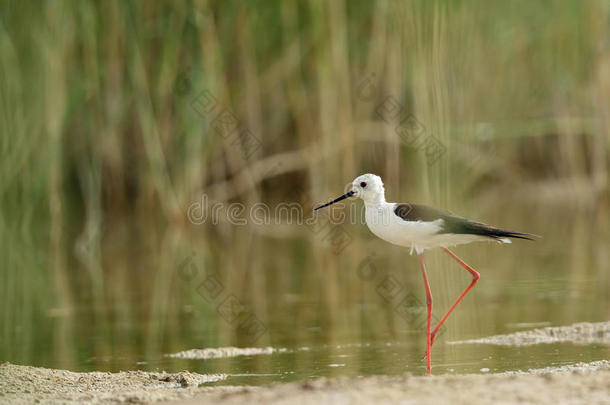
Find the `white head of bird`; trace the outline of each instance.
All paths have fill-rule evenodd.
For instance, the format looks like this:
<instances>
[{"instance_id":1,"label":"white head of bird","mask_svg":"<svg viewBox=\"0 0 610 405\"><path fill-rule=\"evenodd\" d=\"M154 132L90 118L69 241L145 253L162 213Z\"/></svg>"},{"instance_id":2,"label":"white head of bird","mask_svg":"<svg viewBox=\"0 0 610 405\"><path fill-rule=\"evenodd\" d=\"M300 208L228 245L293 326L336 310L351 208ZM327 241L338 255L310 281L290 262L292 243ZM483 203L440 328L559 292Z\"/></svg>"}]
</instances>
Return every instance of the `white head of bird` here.
<instances>
[{"instance_id":1,"label":"white head of bird","mask_svg":"<svg viewBox=\"0 0 610 405\"><path fill-rule=\"evenodd\" d=\"M374 174L363 174L354 179L348 192L330 202L315 208L317 210L353 196L360 198L365 202L365 205L372 205L386 202L385 201L385 191L382 178Z\"/></svg>"},{"instance_id":2,"label":"white head of bird","mask_svg":"<svg viewBox=\"0 0 610 405\"><path fill-rule=\"evenodd\" d=\"M362 199L365 203L370 204L385 202L385 191L382 178L374 174L364 174L357 177L352 183L352 191L355 191L354 196Z\"/></svg>"}]
</instances>

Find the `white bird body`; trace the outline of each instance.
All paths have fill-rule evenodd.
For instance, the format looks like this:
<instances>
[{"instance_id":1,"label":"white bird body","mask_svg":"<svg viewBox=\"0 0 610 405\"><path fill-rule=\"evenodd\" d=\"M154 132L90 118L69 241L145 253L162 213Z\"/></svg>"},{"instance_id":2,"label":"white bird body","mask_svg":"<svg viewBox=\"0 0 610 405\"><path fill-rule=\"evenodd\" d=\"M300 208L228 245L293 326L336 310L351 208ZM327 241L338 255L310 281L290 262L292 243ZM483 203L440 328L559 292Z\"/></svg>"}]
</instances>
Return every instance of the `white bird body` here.
<instances>
[{"instance_id":1,"label":"white bird body","mask_svg":"<svg viewBox=\"0 0 610 405\"><path fill-rule=\"evenodd\" d=\"M477 282L480 275L452 252L447 247L477 241L494 241L504 243L511 243L508 238L533 239L534 235L500 229L478 222L459 217L449 212L417 204L390 203L385 201L385 191L381 178L373 174L364 174L353 180L350 191L330 202L316 208L316 210L353 196L361 198L365 205L365 219L368 227L373 234L390 243L417 251L426 289L427 321L426 333L427 337L425 357L427 358L426 373L431 374L431 348L437 332L457 305ZM423 257L424 250L438 247L443 248L446 252L471 274L473 278L470 284L457 299L433 330L431 329L432 299Z\"/></svg>"},{"instance_id":2,"label":"white bird body","mask_svg":"<svg viewBox=\"0 0 610 405\"><path fill-rule=\"evenodd\" d=\"M365 204L365 217L366 223L371 232L378 237L390 243L409 248L419 253L427 249L439 247L448 247L478 241L489 240L489 238L477 235L441 233L443 226L444 220L439 218L433 221L406 221L396 215L395 210L398 204L396 203L381 202L373 204ZM501 239L501 241L510 243L509 239Z\"/></svg>"}]
</instances>

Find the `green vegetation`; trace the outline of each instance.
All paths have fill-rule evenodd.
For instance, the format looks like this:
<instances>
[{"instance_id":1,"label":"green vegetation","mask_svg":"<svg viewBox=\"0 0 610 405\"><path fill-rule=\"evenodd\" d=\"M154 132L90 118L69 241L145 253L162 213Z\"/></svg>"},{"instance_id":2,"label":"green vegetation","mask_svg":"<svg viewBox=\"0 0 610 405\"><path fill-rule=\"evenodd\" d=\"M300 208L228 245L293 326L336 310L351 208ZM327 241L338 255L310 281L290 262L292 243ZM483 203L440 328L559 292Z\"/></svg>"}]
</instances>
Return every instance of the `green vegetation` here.
<instances>
[{"instance_id":1,"label":"green vegetation","mask_svg":"<svg viewBox=\"0 0 610 405\"><path fill-rule=\"evenodd\" d=\"M351 236L351 243L337 256L326 238L305 226L281 224L235 226L222 217L219 223L191 224L186 211L205 194L213 202L267 203L272 208L282 201L302 203L307 213L313 203L339 195L344 184L365 171L383 176L389 199L430 203L509 228L543 234L545 241L536 246L488 247L488 254L468 247L466 258L483 266L483 276L503 281L486 285L465 306L484 303L475 317L466 309L449 324L451 338L495 333L516 319L557 322L607 320L609 313L608 159L610 148L610 3L606 1L285 1L4 1L0 4L0 360L77 368L114 368L133 365L133 360L191 348L252 344L237 326L218 317L217 302L204 301L197 289L206 273L216 273L225 287L265 323L268 331L255 345L295 346L323 342L404 338L404 325L391 305L354 274L371 249L377 249L378 264L419 295L421 284L404 251L373 242L363 226L341 225ZM431 281L440 307L450 302L464 280L443 258L433 256L429 266L440 268ZM536 292L512 283L518 276L555 280L554 289L579 292L562 302L538 300ZM394 131L402 118L416 118L424 141L433 137L445 152L432 163L425 145L407 142ZM223 110L239 120L242 131L223 137L215 118ZM405 109L386 123L375 112L391 96ZM192 254L198 278L186 282L175 275L180 264ZM416 338L410 350L424 353ZM493 303L505 305L499 316Z\"/></svg>"}]
</instances>

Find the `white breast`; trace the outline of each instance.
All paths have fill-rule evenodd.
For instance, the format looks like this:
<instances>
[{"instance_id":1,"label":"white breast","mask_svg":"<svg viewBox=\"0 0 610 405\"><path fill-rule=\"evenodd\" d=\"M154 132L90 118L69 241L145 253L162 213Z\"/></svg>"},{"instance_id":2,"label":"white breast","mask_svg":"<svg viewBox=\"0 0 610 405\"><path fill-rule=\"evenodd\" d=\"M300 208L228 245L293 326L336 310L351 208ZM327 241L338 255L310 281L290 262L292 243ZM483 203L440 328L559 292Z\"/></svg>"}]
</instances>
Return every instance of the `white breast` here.
<instances>
[{"instance_id":1,"label":"white breast","mask_svg":"<svg viewBox=\"0 0 610 405\"><path fill-rule=\"evenodd\" d=\"M366 212L365 216L367 224L372 233L384 240L394 244L406 247L418 247L428 239L438 234L442 220L432 222L412 221L406 221L399 217L394 213L395 203L383 203L375 206L371 205L366 205Z\"/></svg>"}]
</instances>

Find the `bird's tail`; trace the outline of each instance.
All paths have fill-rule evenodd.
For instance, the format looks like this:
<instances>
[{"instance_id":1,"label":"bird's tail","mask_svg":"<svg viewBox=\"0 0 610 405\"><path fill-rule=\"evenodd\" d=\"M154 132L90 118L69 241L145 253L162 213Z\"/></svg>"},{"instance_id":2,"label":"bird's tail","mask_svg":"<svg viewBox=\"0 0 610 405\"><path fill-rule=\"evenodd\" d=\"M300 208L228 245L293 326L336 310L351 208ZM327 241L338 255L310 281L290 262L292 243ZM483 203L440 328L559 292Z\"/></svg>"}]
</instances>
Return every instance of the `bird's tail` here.
<instances>
[{"instance_id":1,"label":"bird's tail","mask_svg":"<svg viewBox=\"0 0 610 405\"><path fill-rule=\"evenodd\" d=\"M484 235L497 239L509 238L522 239L534 241L541 237L538 235L528 233L518 232L505 230L497 228L490 227L485 230Z\"/></svg>"},{"instance_id":2,"label":"bird's tail","mask_svg":"<svg viewBox=\"0 0 610 405\"><path fill-rule=\"evenodd\" d=\"M541 236L533 234L506 230L494 227L486 224L457 217L449 217L444 219L446 226L445 233L477 235L503 241L507 241L511 238L530 240L535 240Z\"/></svg>"}]
</instances>

